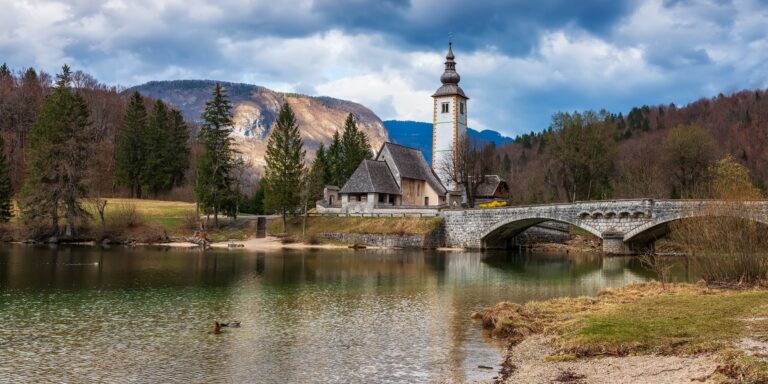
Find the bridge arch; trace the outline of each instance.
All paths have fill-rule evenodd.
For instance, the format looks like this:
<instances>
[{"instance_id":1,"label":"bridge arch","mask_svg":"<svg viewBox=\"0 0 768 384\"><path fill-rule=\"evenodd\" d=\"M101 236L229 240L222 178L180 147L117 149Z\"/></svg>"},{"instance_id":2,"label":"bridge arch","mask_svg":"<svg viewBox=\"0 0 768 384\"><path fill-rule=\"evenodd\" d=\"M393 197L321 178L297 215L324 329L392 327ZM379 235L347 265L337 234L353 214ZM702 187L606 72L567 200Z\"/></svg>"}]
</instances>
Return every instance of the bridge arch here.
<instances>
[{"instance_id":1,"label":"bridge arch","mask_svg":"<svg viewBox=\"0 0 768 384\"><path fill-rule=\"evenodd\" d=\"M624 235L623 242L629 242L640 239L644 237L654 237L654 233L658 233L662 231L669 232L665 227L670 223L677 221L694 218L711 217L711 218L722 217L728 217L739 218L756 222L761 224L768 225L768 217L761 216L757 216L751 213L735 211L730 213L726 212L715 214L704 211L691 211L668 217L657 218L632 229ZM650 239L641 239L645 241Z\"/></svg>"},{"instance_id":2,"label":"bridge arch","mask_svg":"<svg viewBox=\"0 0 768 384\"><path fill-rule=\"evenodd\" d=\"M582 223L581 220L572 220L566 217L531 214L532 215L523 215L504 218L495 223L482 232L480 238L482 246L485 249L489 244L514 237L530 227L546 222L551 221L569 224L583 229L598 237L602 235L599 230L589 225ZM576 217L581 218L585 212L580 214ZM587 214L587 218L592 216L592 214Z\"/></svg>"}]
</instances>

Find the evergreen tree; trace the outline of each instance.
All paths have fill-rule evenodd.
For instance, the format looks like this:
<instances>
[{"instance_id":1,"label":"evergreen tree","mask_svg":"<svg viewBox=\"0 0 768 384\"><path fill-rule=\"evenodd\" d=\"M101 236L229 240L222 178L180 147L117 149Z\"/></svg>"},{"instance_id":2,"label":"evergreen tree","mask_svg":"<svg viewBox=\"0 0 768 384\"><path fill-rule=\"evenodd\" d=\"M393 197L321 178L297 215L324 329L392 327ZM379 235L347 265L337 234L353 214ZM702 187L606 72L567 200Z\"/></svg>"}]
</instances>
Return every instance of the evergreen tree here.
<instances>
[{"instance_id":1,"label":"evergreen tree","mask_svg":"<svg viewBox=\"0 0 768 384\"><path fill-rule=\"evenodd\" d=\"M146 132L144 136L144 146L146 155L143 163L142 180L142 184L156 197L159 192L166 189L167 185L166 177L168 165L166 161L166 157L168 153L169 127L168 108L162 101L158 100L154 105L150 113Z\"/></svg>"},{"instance_id":2,"label":"evergreen tree","mask_svg":"<svg viewBox=\"0 0 768 384\"><path fill-rule=\"evenodd\" d=\"M343 176L343 157L341 139L338 131L335 131L330 145L326 154L327 176L326 183L330 185L334 185L341 188L346 180Z\"/></svg>"},{"instance_id":3,"label":"evergreen tree","mask_svg":"<svg viewBox=\"0 0 768 384\"><path fill-rule=\"evenodd\" d=\"M58 235L59 208L63 208L66 220L64 236L70 238L74 235L76 219L87 214L78 201L86 195L85 180L91 145L94 139L87 106L81 95L71 89L72 74L68 66L64 65L51 94L45 99L30 133L29 150L29 176L24 187L22 206L25 218L32 220L43 219L50 219L51 227L50 233Z\"/></svg>"},{"instance_id":4,"label":"evergreen tree","mask_svg":"<svg viewBox=\"0 0 768 384\"><path fill-rule=\"evenodd\" d=\"M217 84L214 90L213 98L206 103L205 109L202 115L203 123L198 139L203 145L203 152L198 159L197 168L197 183L195 190L198 202L203 209L214 214L214 225L218 228L218 214L229 197L231 191L232 177L231 173L235 152L231 135L233 123L232 119L231 104L221 85Z\"/></svg>"},{"instance_id":5,"label":"evergreen tree","mask_svg":"<svg viewBox=\"0 0 768 384\"><path fill-rule=\"evenodd\" d=\"M342 186L364 159L370 159L372 156L367 137L364 132L358 130L354 116L350 113L346 119L343 132L341 139L342 148L343 178Z\"/></svg>"},{"instance_id":6,"label":"evergreen tree","mask_svg":"<svg viewBox=\"0 0 768 384\"><path fill-rule=\"evenodd\" d=\"M328 185L332 185L333 181L333 177L328 159L328 153L325 149L325 144L321 143L319 147L317 147L317 151L315 155L315 160L312 164L312 167L317 167L319 170L320 179L323 184L323 186Z\"/></svg>"},{"instance_id":7,"label":"evergreen tree","mask_svg":"<svg viewBox=\"0 0 768 384\"><path fill-rule=\"evenodd\" d=\"M131 197L142 197L142 185L143 179L142 175L145 169L146 151L146 142L144 136L147 132L147 115L143 98L139 92L134 92L130 98L125 117L117 138L115 173L115 180L118 185L128 186L131 191Z\"/></svg>"},{"instance_id":8,"label":"evergreen tree","mask_svg":"<svg viewBox=\"0 0 768 384\"><path fill-rule=\"evenodd\" d=\"M345 120L343 132L338 142L335 133L333 141L329 149L329 164L333 163L333 172L336 176L336 185L340 187L344 185L348 179L364 159L371 159L373 156L367 136L364 131L358 130L354 116L350 113Z\"/></svg>"},{"instance_id":9,"label":"evergreen tree","mask_svg":"<svg viewBox=\"0 0 768 384\"><path fill-rule=\"evenodd\" d=\"M310 202L318 200L323 197L323 189L326 184L326 180L329 178L328 173L328 165L324 145L321 143L316 153L316 156L309 171L307 187L308 187L308 196Z\"/></svg>"},{"instance_id":10,"label":"evergreen tree","mask_svg":"<svg viewBox=\"0 0 768 384\"><path fill-rule=\"evenodd\" d=\"M265 159L266 163L265 178L265 207L281 213L283 220L283 232L286 228L286 217L288 213L294 212L301 202L300 198L301 180L304 169L304 162L305 152L296 119L289 105L285 102L280 110L274 127L269 137Z\"/></svg>"},{"instance_id":11,"label":"evergreen tree","mask_svg":"<svg viewBox=\"0 0 768 384\"><path fill-rule=\"evenodd\" d=\"M0 67L0 79L8 78L11 77L11 72L9 68L6 63L3 63Z\"/></svg>"},{"instance_id":12,"label":"evergreen tree","mask_svg":"<svg viewBox=\"0 0 768 384\"><path fill-rule=\"evenodd\" d=\"M168 134L167 149L165 159L166 169L164 190L169 190L176 186L181 186L184 180L184 176L189 163L189 155L190 151L189 144L189 130L180 112L175 109L171 109L168 114Z\"/></svg>"},{"instance_id":13,"label":"evergreen tree","mask_svg":"<svg viewBox=\"0 0 768 384\"><path fill-rule=\"evenodd\" d=\"M13 208L12 197L13 193L11 181L9 173L9 165L4 149L4 143L0 135L0 222L8 222L13 215Z\"/></svg>"}]
</instances>

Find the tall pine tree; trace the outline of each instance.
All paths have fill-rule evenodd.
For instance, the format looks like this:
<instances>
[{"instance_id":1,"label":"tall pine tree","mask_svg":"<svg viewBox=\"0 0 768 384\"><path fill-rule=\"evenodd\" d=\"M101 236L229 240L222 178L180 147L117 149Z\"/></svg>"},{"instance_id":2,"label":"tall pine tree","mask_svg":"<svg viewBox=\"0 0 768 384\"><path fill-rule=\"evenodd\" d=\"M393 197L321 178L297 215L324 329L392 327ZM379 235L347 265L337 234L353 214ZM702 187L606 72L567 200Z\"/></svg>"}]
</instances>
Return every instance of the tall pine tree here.
<instances>
[{"instance_id":1,"label":"tall pine tree","mask_svg":"<svg viewBox=\"0 0 768 384\"><path fill-rule=\"evenodd\" d=\"M149 116L147 130L144 136L144 146L146 155L143 163L142 178L142 184L156 197L160 191L165 190L166 186L167 165L166 158L168 151L169 122L168 115L168 108L162 101L158 100L155 103Z\"/></svg>"},{"instance_id":2,"label":"tall pine tree","mask_svg":"<svg viewBox=\"0 0 768 384\"><path fill-rule=\"evenodd\" d=\"M281 213L283 224L283 231L286 231L286 217L288 213L294 212L301 202L301 180L304 169L304 162L305 152L297 123L294 114L286 101L280 109L276 122L268 141L265 159L266 163L265 178L265 204L267 208Z\"/></svg>"},{"instance_id":3,"label":"tall pine tree","mask_svg":"<svg viewBox=\"0 0 768 384\"><path fill-rule=\"evenodd\" d=\"M0 134L0 222L8 222L13 215L13 206L12 199L13 191L9 171L9 165L4 149L4 143Z\"/></svg>"},{"instance_id":4,"label":"tall pine tree","mask_svg":"<svg viewBox=\"0 0 768 384\"><path fill-rule=\"evenodd\" d=\"M334 185L341 188L346 180L344 176L344 171L343 154L341 140L339 133L335 131L331 142L326 153L327 175L326 183L330 185Z\"/></svg>"},{"instance_id":5,"label":"tall pine tree","mask_svg":"<svg viewBox=\"0 0 768 384\"><path fill-rule=\"evenodd\" d=\"M168 125L169 131L167 139L167 149L165 161L166 165L165 184L163 189L168 190L176 186L181 186L184 180L184 176L189 163L189 155L190 151L189 144L189 130L180 112L175 109L171 109L168 114Z\"/></svg>"},{"instance_id":6,"label":"tall pine tree","mask_svg":"<svg viewBox=\"0 0 768 384\"><path fill-rule=\"evenodd\" d=\"M217 84L214 90L213 97L210 101L206 102L205 110L202 115L203 123L198 139L203 144L203 152L198 159L197 168L197 183L195 189L198 202L203 209L214 214L214 225L218 227L218 214L224 205L230 197L232 181L232 170L235 153L231 136L233 124L232 119L231 105L226 94L221 85Z\"/></svg>"},{"instance_id":7,"label":"tall pine tree","mask_svg":"<svg viewBox=\"0 0 768 384\"><path fill-rule=\"evenodd\" d=\"M132 197L142 198L143 173L145 169L146 153L146 142L144 136L147 132L147 114L143 98L139 92L134 92L130 98L125 117L117 138L115 173L115 180L118 185L128 186Z\"/></svg>"},{"instance_id":8,"label":"tall pine tree","mask_svg":"<svg viewBox=\"0 0 768 384\"><path fill-rule=\"evenodd\" d=\"M370 149L370 145L367 136L364 131L358 129L354 116L350 113L345 120L343 132L341 138L340 173L339 186L342 186L354 172L364 159L371 159L373 155Z\"/></svg>"},{"instance_id":9,"label":"tall pine tree","mask_svg":"<svg viewBox=\"0 0 768 384\"><path fill-rule=\"evenodd\" d=\"M59 235L58 221L60 208L64 210L65 220L64 236L70 238L74 236L76 218L88 215L80 204L80 200L87 195L85 180L90 152L94 139L87 106L80 94L71 89L72 74L68 66L64 65L52 93L46 97L30 133L29 150L29 176L24 187L24 196L22 204L25 218L32 219L50 219L51 226L49 234Z\"/></svg>"}]
</instances>

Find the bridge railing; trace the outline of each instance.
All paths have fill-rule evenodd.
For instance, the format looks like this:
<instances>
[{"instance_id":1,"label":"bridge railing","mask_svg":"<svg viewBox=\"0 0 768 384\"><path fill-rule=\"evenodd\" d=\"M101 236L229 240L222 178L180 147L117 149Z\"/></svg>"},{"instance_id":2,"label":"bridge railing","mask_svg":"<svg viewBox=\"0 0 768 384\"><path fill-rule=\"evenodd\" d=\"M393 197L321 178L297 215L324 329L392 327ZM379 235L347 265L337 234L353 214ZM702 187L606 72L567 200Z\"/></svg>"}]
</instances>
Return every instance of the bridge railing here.
<instances>
[{"instance_id":1,"label":"bridge railing","mask_svg":"<svg viewBox=\"0 0 768 384\"><path fill-rule=\"evenodd\" d=\"M635 199L622 199L577 201L573 202L546 203L538 204L509 205L501 207L495 207L481 208L477 207L469 208L455 208L449 207L442 210L450 211L485 210L500 210L514 208L527 208L550 207L564 206L571 207L578 206L603 205L613 203L630 203L635 202L639 205L643 203L653 205L656 203L691 203L702 202L700 203L712 202L735 203L735 201L716 199L662 199L639 198ZM738 203L749 204L768 204L768 199L762 200L750 200L738 201Z\"/></svg>"}]
</instances>

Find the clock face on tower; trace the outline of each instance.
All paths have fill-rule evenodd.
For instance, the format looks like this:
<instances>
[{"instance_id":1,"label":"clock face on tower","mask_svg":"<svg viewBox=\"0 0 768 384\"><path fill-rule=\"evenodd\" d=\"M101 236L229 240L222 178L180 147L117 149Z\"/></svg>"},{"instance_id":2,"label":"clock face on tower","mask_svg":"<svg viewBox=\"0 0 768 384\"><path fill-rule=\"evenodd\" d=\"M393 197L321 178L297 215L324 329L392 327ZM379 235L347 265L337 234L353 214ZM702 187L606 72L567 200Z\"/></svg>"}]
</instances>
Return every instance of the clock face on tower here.
<instances>
[{"instance_id":1,"label":"clock face on tower","mask_svg":"<svg viewBox=\"0 0 768 384\"><path fill-rule=\"evenodd\" d=\"M466 140L467 124L467 104L468 98L459 85L460 77L456 70L456 64L451 42L446 56L445 69L440 78L442 85L433 95L434 105L432 153L432 167L445 187L450 191L458 191L456 181L459 177L456 173L459 148L460 144Z\"/></svg>"}]
</instances>

